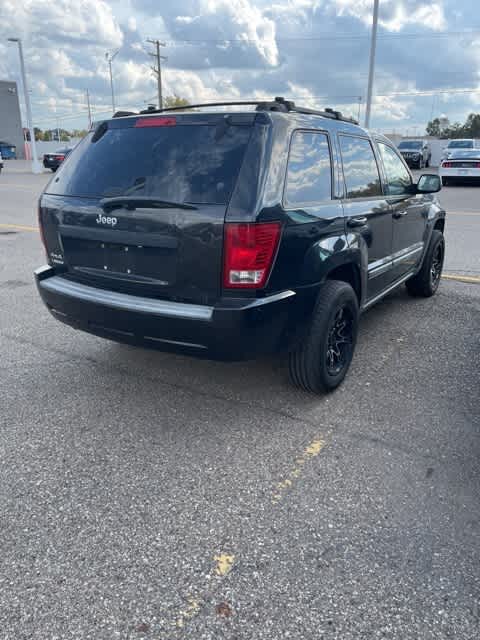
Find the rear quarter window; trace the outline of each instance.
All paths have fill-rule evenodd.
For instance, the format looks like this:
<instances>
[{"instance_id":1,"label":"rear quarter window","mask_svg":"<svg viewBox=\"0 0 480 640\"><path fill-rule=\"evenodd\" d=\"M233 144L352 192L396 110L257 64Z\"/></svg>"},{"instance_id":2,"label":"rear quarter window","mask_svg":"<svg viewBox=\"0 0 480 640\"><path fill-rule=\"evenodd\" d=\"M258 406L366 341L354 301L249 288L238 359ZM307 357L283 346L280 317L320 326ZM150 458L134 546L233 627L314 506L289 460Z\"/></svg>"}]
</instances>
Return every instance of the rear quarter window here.
<instances>
[{"instance_id":1,"label":"rear quarter window","mask_svg":"<svg viewBox=\"0 0 480 640\"><path fill-rule=\"evenodd\" d=\"M134 127L136 119L123 121L112 121L104 134L98 137L91 133L71 152L57 175L48 185L46 192L52 194L99 198L127 195L150 196L170 201L210 204L227 204L234 187L251 133L251 127L220 124L185 125L149 127Z\"/></svg>"},{"instance_id":2,"label":"rear quarter window","mask_svg":"<svg viewBox=\"0 0 480 640\"><path fill-rule=\"evenodd\" d=\"M288 162L284 201L287 206L295 206L312 204L331 199L332 195L332 172L329 142L326 134L318 132L296 131L292 137Z\"/></svg>"},{"instance_id":3,"label":"rear quarter window","mask_svg":"<svg viewBox=\"0 0 480 640\"><path fill-rule=\"evenodd\" d=\"M375 197L381 195L382 191L378 167L371 143L368 139L352 136L339 135L339 137L345 182L347 194L347 198Z\"/></svg>"}]
</instances>

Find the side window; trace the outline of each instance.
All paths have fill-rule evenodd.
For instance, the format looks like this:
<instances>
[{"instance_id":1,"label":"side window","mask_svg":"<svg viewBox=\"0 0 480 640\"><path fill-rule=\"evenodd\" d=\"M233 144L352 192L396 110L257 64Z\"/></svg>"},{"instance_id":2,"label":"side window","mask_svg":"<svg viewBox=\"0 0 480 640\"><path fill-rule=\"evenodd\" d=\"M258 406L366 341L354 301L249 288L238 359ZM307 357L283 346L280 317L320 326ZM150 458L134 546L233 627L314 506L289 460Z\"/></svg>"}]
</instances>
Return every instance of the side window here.
<instances>
[{"instance_id":1,"label":"side window","mask_svg":"<svg viewBox=\"0 0 480 640\"><path fill-rule=\"evenodd\" d=\"M285 192L285 204L290 205L311 204L331 199L332 188L330 151L327 136L322 133L318 133L302 131L296 131L292 137L287 172Z\"/></svg>"},{"instance_id":2,"label":"side window","mask_svg":"<svg viewBox=\"0 0 480 640\"><path fill-rule=\"evenodd\" d=\"M378 168L371 143L368 139L341 135L339 136L347 194L347 198L373 197L382 195L382 192Z\"/></svg>"},{"instance_id":3,"label":"side window","mask_svg":"<svg viewBox=\"0 0 480 640\"><path fill-rule=\"evenodd\" d=\"M386 144L378 143L378 145L383 162L387 181L387 195L402 195L408 193L412 182L411 176L394 150Z\"/></svg>"}]
</instances>

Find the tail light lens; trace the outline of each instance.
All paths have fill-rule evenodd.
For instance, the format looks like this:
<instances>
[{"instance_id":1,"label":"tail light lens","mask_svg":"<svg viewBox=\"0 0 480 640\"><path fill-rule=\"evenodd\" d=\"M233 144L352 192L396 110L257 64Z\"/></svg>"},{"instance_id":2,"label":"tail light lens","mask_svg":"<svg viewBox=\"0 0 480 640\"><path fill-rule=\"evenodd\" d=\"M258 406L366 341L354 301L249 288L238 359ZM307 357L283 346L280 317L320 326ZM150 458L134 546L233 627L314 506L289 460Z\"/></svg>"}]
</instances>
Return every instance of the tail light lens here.
<instances>
[{"instance_id":1,"label":"tail light lens","mask_svg":"<svg viewBox=\"0 0 480 640\"><path fill-rule=\"evenodd\" d=\"M448 162L443 162L442 165L444 168L450 168L452 167L452 163L447 161Z\"/></svg>"},{"instance_id":2,"label":"tail light lens","mask_svg":"<svg viewBox=\"0 0 480 640\"><path fill-rule=\"evenodd\" d=\"M64 155L57 155L53 158L55 158L55 160L59 161L63 161L65 157Z\"/></svg>"},{"instance_id":3,"label":"tail light lens","mask_svg":"<svg viewBox=\"0 0 480 640\"><path fill-rule=\"evenodd\" d=\"M225 288L245 288L256 289L264 286L269 276L279 241L281 228L278 222L253 224L247 223L225 225L224 266L223 283Z\"/></svg>"},{"instance_id":4,"label":"tail light lens","mask_svg":"<svg viewBox=\"0 0 480 640\"><path fill-rule=\"evenodd\" d=\"M41 212L41 207L39 202L38 207L38 222L40 237L45 251L48 258L48 253L46 243Z\"/></svg>"},{"instance_id":5,"label":"tail light lens","mask_svg":"<svg viewBox=\"0 0 480 640\"><path fill-rule=\"evenodd\" d=\"M476 168L480 168L480 162L477 162L475 166Z\"/></svg>"}]
</instances>

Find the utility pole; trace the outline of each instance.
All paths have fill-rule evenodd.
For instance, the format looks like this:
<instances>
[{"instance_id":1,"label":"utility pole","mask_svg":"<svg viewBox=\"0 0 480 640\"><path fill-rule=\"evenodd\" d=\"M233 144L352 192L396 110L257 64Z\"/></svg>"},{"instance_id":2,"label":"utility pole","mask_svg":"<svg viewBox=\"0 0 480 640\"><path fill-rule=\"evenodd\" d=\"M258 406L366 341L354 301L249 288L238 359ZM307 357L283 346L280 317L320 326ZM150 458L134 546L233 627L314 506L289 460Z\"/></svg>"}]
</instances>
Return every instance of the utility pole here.
<instances>
[{"instance_id":1,"label":"utility pole","mask_svg":"<svg viewBox=\"0 0 480 640\"><path fill-rule=\"evenodd\" d=\"M149 53L149 55L156 59L157 66L150 67L157 77L158 95L158 108L163 109L162 85L161 66L161 61L168 59L160 54L160 47L164 47L167 45L165 43L160 41L157 39L147 39L148 42L154 45L156 49L155 53Z\"/></svg>"},{"instance_id":2,"label":"utility pole","mask_svg":"<svg viewBox=\"0 0 480 640\"><path fill-rule=\"evenodd\" d=\"M109 66L110 81L111 89L112 110L113 114L116 112L115 101L114 90L112 70L112 62L116 56L119 52L119 48L117 51L112 54L108 52L105 55L107 61Z\"/></svg>"},{"instance_id":3,"label":"utility pole","mask_svg":"<svg viewBox=\"0 0 480 640\"><path fill-rule=\"evenodd\" d=\"M90 129L92 125L91 109L90 100L89 91L88 88L86 91L86 95L88 111L88 117L89 129Z\"/></svg>"},{"instance_id":4,"label":"utility pole","mask_svg":"<svg viewBox=\"0 0 480 640\"><path fill-rule=\"evenodd\" d=\"M373 87L375 67L376 44L377 38L378 19L379 7L379 0L374 0L372 31L370 54L368 85L365 120L365 128L369 128L370 124L371 107L372 103Z\"/></svg>"},{"instance_id":5,"label":"utility pole","mask_svg":"<svg viewBox=\"0 0 480 640\"><path fill-rule=\"evenodd\" d=\"M30 132L30 142L32 154L32 173L37 174L42 172L42 168L38 160L37 153L34 128L33 124L30 100L27 83L23 52L22 42L20 38L8 38L8 41L18 43L22 81L24 92L27 121L27 126Z\"/></svg>"},{"instance_id":6,"label":"utility pole","mask_svg":"<svg viewBox=\"0 0 480 640\"><path fill-rule=\"evenodd\" d=\"M358 123L360 123L361 113L362 96L359 96L358 99Z\"/></svg>"}]
</instances>

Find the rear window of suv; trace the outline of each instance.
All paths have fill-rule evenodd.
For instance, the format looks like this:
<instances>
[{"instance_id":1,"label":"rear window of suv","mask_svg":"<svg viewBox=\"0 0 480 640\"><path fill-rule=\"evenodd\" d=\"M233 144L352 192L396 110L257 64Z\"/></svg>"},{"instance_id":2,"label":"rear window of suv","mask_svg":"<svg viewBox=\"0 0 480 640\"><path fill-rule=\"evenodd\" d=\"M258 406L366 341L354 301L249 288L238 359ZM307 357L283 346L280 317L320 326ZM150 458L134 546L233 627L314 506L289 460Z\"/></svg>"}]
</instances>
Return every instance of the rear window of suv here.
<instances>
[{"instance_id":1,"label":"rear window of suv","mask_svg":"<svg viewBox=\"0 0 480 640\"><path fill-rule=\"evenodd\" d=\"M174 118L165 119L169 124L165 126L138 126L139 119L129 119L112 121L100 126L106 129L102 136L98 128L95 133L90 133L69 156L57 175L48 185L46 192L51 194L83 197L102 198L129 195L154 197L168 201L207 204L227 204L234 187L251 133L252 127L244 125L231 125L220 119L212 124L181 124Z\"/></svg>"}]
</instances>

